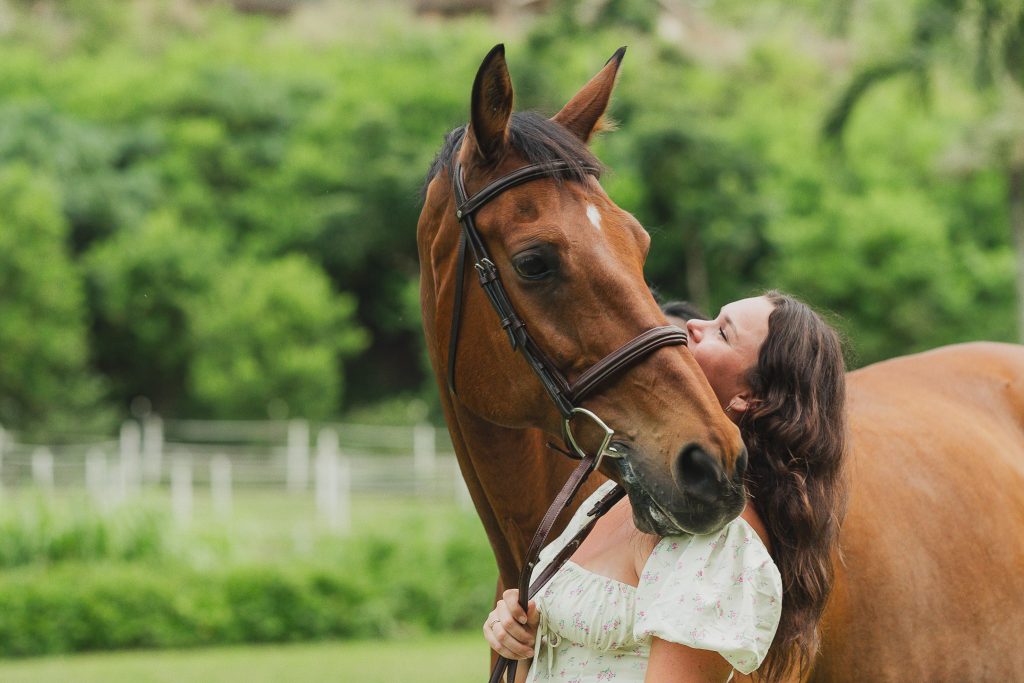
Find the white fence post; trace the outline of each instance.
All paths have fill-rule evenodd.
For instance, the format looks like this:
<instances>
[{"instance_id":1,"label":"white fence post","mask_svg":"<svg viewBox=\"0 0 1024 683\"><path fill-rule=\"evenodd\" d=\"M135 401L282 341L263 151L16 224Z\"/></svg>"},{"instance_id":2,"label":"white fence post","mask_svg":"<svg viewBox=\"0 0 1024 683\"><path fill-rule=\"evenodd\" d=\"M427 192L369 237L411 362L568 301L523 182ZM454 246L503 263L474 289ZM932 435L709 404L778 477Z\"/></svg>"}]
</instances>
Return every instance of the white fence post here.
<instances>
[{"instance_id":1,"label":"white fence post","mask_svg":"<svg viewBox=\"0 0 1024 683\"><path fill-rule=\"evenodd\" d=\"M190 455L177 455L172 458L171 475L171 492L173 517L180 524L187 524L191 518L193 497L192 482L192 465Z\"/></svg>"},{"instance_id":2,"label":"white fence post","mask_svg":"<svg viewBox=\"0 0 1024 683\"><path fill-rule=\"evenodd\" d=\"M109 484L106 454L98 448L91 448L86 455L85 471L86 487L88 492L96 504L102 507L109 503Z\"/></svg>"},{"instance_id":3,"label":"white fence post","mask_svg":"<svg viewBox=\"0 0 1024 683\"><path fill-rule=\"evenodd\" d=\"M52 491L54 484L54 465L52 452L47 447L39 447L34 450L31 457L31 468L34 485L48 493Z\"/></svg>"},{"instance_id":4,"label":"white fence post","mask_svg":"<svg viewBox=\"0 0 1024 683\"><path fill-rule=\"evenodd\" d=\"M351 459L344 455L336 455L335 476L336 506L332 529L339 534L348 534L351 528L351 509L352 505L351 494Z\"/></svg>"},{"instance_id":5,"label":"white fence post","mask_svg":"<svg viewBox=\"0 0 1024 683\"><path fill-rule=\"evenodd\" d=\"M74 466L64 467L63 450L32 445L26 449L12 440L16 435L0 428L0 458L6 455L7 470L12 470L12 454L31 454L30 463L17 459L17 472L0 471L11 479L16 474L46 491L72 482L85 487L88 498L107 510L137 493L143 482L168 484L176 519L184 521L195 520L196 476L205 484L209 472L210 500L214 516L233 515L234 474L245 475L240 485L257 480L284 484L283 460L287 457L287 482L289 490L315 492L316 520L322 520L321 530L328 528L344 532L352 524L352 488L405 493L411 484L417 494L451 496L460 507L471 508L470 497L458 471L452 471L453 464L446 436L424 420L406 427L377 427L366 425L333 425L310 435L310 423L301 419L254 424L241 422L162 421L157 415L150 415L140 420L128 419L120 427L117 443L94 441L65 447ZM262 456L269 448L272 458L257 457L242 466L229 446L215 445L224 442L251 443L253 456ZM342 450L339 439L372 456L364 458ZM287 454L281 441L287 424ZM196 443L197 454L190 453L186 443ZM21 474L31 462L31 479ZM194 467L211 467L197 475ZM240 448L239 457L249 457L249 453ZM162 478L174 472L174 481Z\"/></svg>"},{"instance_id":6,"label":"white fence post","mask_svg":"<svg viewBox=\"0 0 1024 683\"><path fill-rule=\"evenodd\" d=\"M420 495L429 491L436 474L436 459L435 430L432 425L424 423L416 424L413 430L413 441L415 488Z\"/></svg>"},{"instance_id":7,"label":"white fence post","mask_svg":"<svg viewBox=\"0 0 1024 683\"><path fill-rule=\"evenodd\" d=\"M308 487L309 469L309 423L303 420L290 420L288 427L286 468L287 466L287 488L292 491L303 491Z\"/></svg>"},{"instance_id":8,"label":"white fence post","mask_svg":"<svg viewBox=\"0 0 1024 683\"><path fill-rule=\"evenodd\" d=\"M232 484L231 461L226 455L218 454L212 458L210 465L210 482L213 510L216 515L222 517L229 517L232 509Z\"/></svg>"},{"instance_id":9,"label":"white fence post","mask_svg":"<svg viewBox=\"0 0 1024 683\"><path fill-rule=\"evenodd\" d=\"M324 428L318 433L317 444L315 492L317 509L329 528L336 533L348 533L351 525L351 469L349 459L339 453L338 434L334 429Z\"/></svg>"},{"instance_id":10,"label":"white fence post","mask_svg":"<svg viewBox=\"0 0 1024 683\"><path fill-rule=\"evenodd\" d=\"M151 414L144 419L142 430L142 456L144 480L149 483L160 484L162 471L162 461L164 440L162 419L157 414Z\"/></svg>"},{"instance_id":11,"label":"white fence post","mask_svg":"<svg viewBox=\"0 0 1024 683\"><path fill-rule=\"evenodd\" d=\"M330 428L322 428L318 434L317 441L317 453L315 463L315 498L317 511L330 522L333 517L337 502L335 482L335 474L339 440L337 432Z\"/></svg>"},{"instance_id":12,"label":"white fence post","mask_svg":"<svg viewBox=\"0 0 1024 683\"><path fill-rule=\"evenodd\" d=\"M133 420L123 422L120 432L120 463L121 487L125 496L134 494L138 492L141 473L140 462L141 440L141 431L138 423Z\"/></svg>"}]
</instances>

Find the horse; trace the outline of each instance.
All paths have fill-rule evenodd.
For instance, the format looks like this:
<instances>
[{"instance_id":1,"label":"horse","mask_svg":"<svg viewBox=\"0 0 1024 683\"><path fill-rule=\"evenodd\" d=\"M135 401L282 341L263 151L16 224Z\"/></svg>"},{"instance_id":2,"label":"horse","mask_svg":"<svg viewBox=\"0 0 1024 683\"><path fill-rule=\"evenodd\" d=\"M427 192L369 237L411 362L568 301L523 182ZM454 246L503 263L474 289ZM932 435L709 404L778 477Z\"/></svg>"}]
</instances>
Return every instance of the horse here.
<instances>
[{"instance_id":1,"label":"horse","mask_svg":"<svg viewBox=\"0 0 1024 683\"><path fill-rule=\"evenodd\" d=\"M821 646L806 672L794 672L791 680L815 683L1001 681L1024 680L1024 652L1019 639L1024 630L1024 346L980 342L946 347L879 363L848 373L849 502L841 528L834 586L821 623ZM459 232L449 170L456 159L465 164L469 186L479 188L501 174L537 160L539 152L523 137L538 130L509 118L512 95L502 54L491 52L474 81L471 126L450 137L431 170L418 230L423 318L428 349L459 463L495 554L502 585L514 585L528 540L574 464L545 450L545 442L558 431L558 416L525 362L511 351L481 291L465 288L464 334L454 355L449 351L455 295L467 284L456 276ZM511 190L479 215L514 303L558 366L573 376L635 332L664 322L641 275L648 242L635 220L609 201L594 178L581 174L571 180L541 179ZM629 485L632 461L648 460L644 471L666 473L646 491L632 478L631 502L641 509L635 521L659 532L652 520L662 504L652 500L694 474L680 454L695 443L708 454L704 480L735 480L744 453L686 348L664 348L601 390L587 405L609 417L627 457L602 464L603 474ZM618 53L552 120L585 143L600 125L622 56ZM571 266L554 293L540 291L524 274L546 266L515 261L537 241L546 243L540 261ZM733 508L712 495L717 511L709 526L718 525Z\"/></svg>"},{"instance_id":2,"label":"horse","mask_svg":"<svg viewBox=\"0 0 1024 683\"><path fill-rule=\"evenodd\" d=\"M638 526L653 533L708 532L719 529L742 511L746 452L737 429L723 413L705 377L685 346L685 334L665 319L644 278L643 267L651 239L634 217L614 204L597 181L601 167L586 145L602 124L625 49L621 49L552 119L532 112L513 112L513 91L502 44L485 56L472 86L469 124L450 133L429 172L417 230L422 318L426 344L459 466L496 558L502 585L515 585L529 543L545 511L576 465L547 444L561 434L596 443L595 424L615 437L599 447L599 475L588 480L578 494L581 501L608 477L622 484L631 499ZM477 260L474 268L464 268L467 238ZM568 425L576 409L593 418L578 426ZM478 272L483 287L472 286L467 270ZM564 527L572 511L558 516L554 530ZM468 214L474 214L475 228L464 226ZM496 315L491 296L503 301Z\"/></svg>"},{"instance_id":3,"label":"horse","mask_svg":"<svg viewBox=\"0 0 1024 683\"><path fill-rule=\"evenodd\" d=\"M849 466L850 498L840 534L835 583L821 623L822 645L806 680L818 683L848 683L867 681L996 682L1024 680L1024 418L1024 346L977 342L950 346L882 362L848 373L848 413L851 447Z\"/></svg>"}]
</instances>

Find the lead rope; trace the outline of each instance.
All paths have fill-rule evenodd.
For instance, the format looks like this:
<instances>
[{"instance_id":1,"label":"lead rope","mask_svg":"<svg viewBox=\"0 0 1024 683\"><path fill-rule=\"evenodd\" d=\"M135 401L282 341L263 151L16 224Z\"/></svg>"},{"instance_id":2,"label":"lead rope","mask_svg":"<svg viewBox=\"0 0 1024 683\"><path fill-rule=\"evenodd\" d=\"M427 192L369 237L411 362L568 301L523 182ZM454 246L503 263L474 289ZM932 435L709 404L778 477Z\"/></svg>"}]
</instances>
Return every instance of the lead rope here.
<instances>
[{"instance_id":1,"label":"lead rope","mask_svg":"<svg viewBox=\"0 0 1024 683\"><path fill-rule=\"evenodd\" d=\"M567 561L590 532L598 519L626 494L624 489L617 485L598 501L587 514L591 518L584 527L580 529L547 566L531 585L530 580L541 550L544 546L558 516L570 504L582 485L593 471L597 460L596 456L587 455L579 463L547 511L533 538L526 555L526 563L521 571L519 585L519 603L525 613L528 608L528 602ZM489 679L489 683L500 683L502 675L507 671L506 683L514 683L518 661L499 656Z\"/></svg>"}]
</instances>

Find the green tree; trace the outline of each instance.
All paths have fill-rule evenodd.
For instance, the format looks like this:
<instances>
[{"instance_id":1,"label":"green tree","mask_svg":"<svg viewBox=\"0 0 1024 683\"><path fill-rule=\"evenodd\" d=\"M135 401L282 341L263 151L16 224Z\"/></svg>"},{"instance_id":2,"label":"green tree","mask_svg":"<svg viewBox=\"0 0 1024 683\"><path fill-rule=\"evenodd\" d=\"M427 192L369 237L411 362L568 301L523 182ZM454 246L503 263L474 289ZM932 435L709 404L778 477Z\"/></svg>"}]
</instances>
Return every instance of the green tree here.
<instances>
[{"instance_id":1,"label":"green tree","mask_svg":"<svg viewBox=\"0 0 1024 683\"><path fill-rule=\"evenodd\" d=\"M134 396L145 395L158 412L172 416L188 404L186 378L194 351L192 337L190 311L194 300L208 296L217 270L228 255L222 236L185 227L177 215L169 210L154 214L135 228L123 229L91 250L83 259L89 282L93 308L96 312L95 333L98 365L110 379L124 407Z\"/></svg>"},{"instance_id":2,"label":"green tree","mask_svg":"<svg viewBox=\"0 0 1024 683\"><path fill-rule=\"evenodd\" d=\"M711 292L723 300L745 295L750 284L761 279L760 271L771 258L771 247L764 234L768 218L760 204L757 184L760 171L755 153L735 147L727 141L699 131L681 119L674 128L648 131L636 136L636 158L643 190L637 211L653 236L647 270L651 278L667 291L680 292L703 310L712 312Z\"/></svg>"},{"instance_id":3,"label":"green tree","mask_svg":"<svg viewBox=\"0 0 1024 683\"><path fill-rule=\"evenodd\" d=\"M102 382L89 368L88 328L81 275L71 260L67 246L69 227L59 209L62 200L53 182L22 164L12 164L0 171L0 255L0 359L0 425L28 430L69 431L109 427L110 414L104 411Z\"/></svg>"},{"instance_id":4,"label":"green tree","mask_svg":"<svg viewBox=\"0 0 1024 683\"><path fill-rule=\"evenodd\" d=\"M822 132L826 142L840 150L853 113L872 90L895 77L911 77L917 85L917 93L927 92L932 81L945 70L956 72L972 85L982 104L981 112L976 119L966 125L960 136L972 149L972 153L958 157L955 171L961 173L981 172L993 166L1000 168L1004 176L1007 221L1016 252L1016 271L1018 339L1024 342L1024 124L1024 4L1017 0L983 0L973 3L962 0L924 0L916 5L909 33L881 56L872 58L858 70L836 98L823 123Z\"/></svg>"},{"instance_id":5,"label":"green tree","mask_svg":"<svg viewBox=\"0 0 1024 683\"><path fill-rule=\"evenodd\" d=\"M122 227L139 221L157 201L159 186L156 176L137 164L139 159L155 151L153 134L144 127L132 129L88 122L56 111L52 105L34 100L0 106L0 162L21 162L45 172L59 184L59 205L69 226L68 243L75 255L85 251L94 241L105 239Z\"/></svg>"},{"instance_id":6,"label":"green tree","mask_svg":"<svg viewBox=\"0 0 1024 683\"><path fill-rule=\"evenodd\" d=\"M343 389L339 360L363 351L369 342L365 331L353 323L354 301L350 296L333 294L328 280L316 266L297 254L267 262L239 259L219 268L209 294L194 299L190 307L191 335L195 355L187 373L196 404L203 414L228 418L266 415L270 404L285 405L290 414L322 419L336 414Z\"/></svg>"}]
</instances>

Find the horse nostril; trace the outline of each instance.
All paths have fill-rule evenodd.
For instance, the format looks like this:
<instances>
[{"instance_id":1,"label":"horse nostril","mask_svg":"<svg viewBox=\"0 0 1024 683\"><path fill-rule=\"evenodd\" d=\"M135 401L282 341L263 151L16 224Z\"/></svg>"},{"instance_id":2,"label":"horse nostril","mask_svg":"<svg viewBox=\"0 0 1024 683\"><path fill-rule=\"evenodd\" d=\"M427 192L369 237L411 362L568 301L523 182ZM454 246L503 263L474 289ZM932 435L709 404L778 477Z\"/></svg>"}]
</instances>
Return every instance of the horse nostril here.
<instances>
[{"instance_id":1,"label":"horse nostril","mask_svg":"<svg viewBox=\"0 0 1024 683\"><path fill-rule=\"evenodd\" d=\"M674 469L677 482L686 493L705 503L711 504L718 501L722 493L724 477L721 467L711 456L698 445L692 444L683 448L676 460Z\"/></svg>"}]
</instances>

